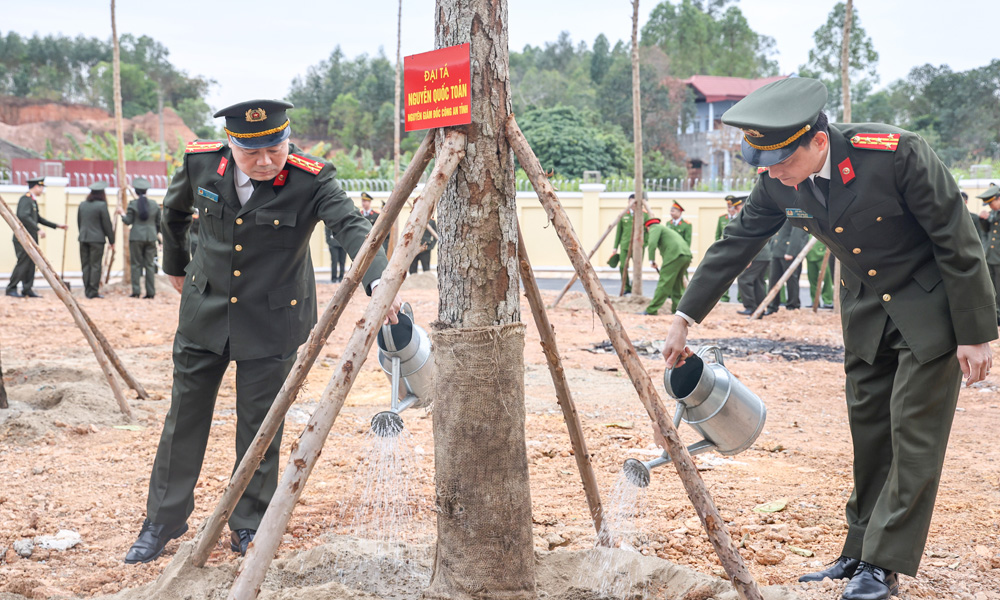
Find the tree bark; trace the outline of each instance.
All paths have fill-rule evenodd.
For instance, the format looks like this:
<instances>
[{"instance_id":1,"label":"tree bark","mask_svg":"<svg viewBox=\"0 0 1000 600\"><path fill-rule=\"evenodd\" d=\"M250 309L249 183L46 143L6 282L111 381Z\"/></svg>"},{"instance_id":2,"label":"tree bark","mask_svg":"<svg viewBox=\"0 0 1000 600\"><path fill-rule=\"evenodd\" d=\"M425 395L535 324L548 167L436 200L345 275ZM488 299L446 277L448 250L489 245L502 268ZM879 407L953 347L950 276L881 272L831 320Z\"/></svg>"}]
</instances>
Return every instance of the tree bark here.
<instances>
[{"instance_id":1,"label":"tree bark","mask_svg":"<svg viewBox=\"0 0 1000 600\"><path fill-rule=\"evenodd\" d=\"M435 450L437 541L432 579L424 599L536 599L530 493L525 445L523 367L524 328L520 321L518 246L513 155L504 132L504 123L511 110L506 0L437 0L435 10L435 45L440 48L470 42L472 103L466 155L441 200L437 223L440 242L438 247L439 309L433 335L437 381L433 418Z\"/></svg>"},{"instance_id":2,"label":"tree bark","mask_svg":"<svg viewBox=\"0 0 1000 600\"><path fill-rule=\"evenodd\" d=\"M850 79L849 75L850 61L850 37L852 26L852 16L853 0L846 0L845 17L843 32L843 37L841 55L841 73L842 95L842 122L846 123L850 123L852 119L852 114L850 92Z\"/></svg>"},{"instance_id":3,"label":"tree bark","mask_svg":"<svg viewBox=\"0 0 1000 600\"><path fill-rule=\"evenodd\" d=\"M120 47L116 24L115 0L111 0L111 19L113 43L113 76L114 96L115 126L117 146L117 165L118 205L124 209L127 205L127 191L128 187L124 151L123 126L123 117L120 68ZM122 223L122 236L123 284L129 285L131 281L130 272L130 250L128 242L129 232L129 227ZM113 267L109 260L108 271ZM116 236L114 243L116 246L119 242ZM115 215L116 226L118 220Z\"/></svg>"},{"instance_id":4,"label":"tree bark","mask_svg":"<svg viewBox=\"0 0 1000 600\"><path fill-rule=\"evenodd\" d=\"M8 399L3 379L2 361L0 361L0 409L8 409Z\"/></svg>"},{"instance_id":5,"label":"tree bark","mask_svg":"<svg viewBox=\"0 0 1000 600\"><path fill-rule=\"evenodd\" d=\"M394 184L398 182L399 178L400 164L400 129L401 123L400 114L401 70L402 66L401 59L401 32L402 0L399 0L398 5L397 32L397 49L395 75L394 118L394 171L393 178Z\"/></svg>"},{"instance_id":6,"label":"tree bark","mask_svg":"<svg viewBox=\"0 0 1000 600\"><path fill-rule=\"evenodd\" d=\"M634 139L634 162L635 196L632 238L630 246L633 269L632 291L635 296L643 296L642 275L644 254L643 250L644 226L642 215L643 185L643 163L642 122L640 92L640 69L638 36L639 0L632 0L633 9L632 24L632 49L631 53L632 67L632 96Z\"/></svg>"}]
</instances>

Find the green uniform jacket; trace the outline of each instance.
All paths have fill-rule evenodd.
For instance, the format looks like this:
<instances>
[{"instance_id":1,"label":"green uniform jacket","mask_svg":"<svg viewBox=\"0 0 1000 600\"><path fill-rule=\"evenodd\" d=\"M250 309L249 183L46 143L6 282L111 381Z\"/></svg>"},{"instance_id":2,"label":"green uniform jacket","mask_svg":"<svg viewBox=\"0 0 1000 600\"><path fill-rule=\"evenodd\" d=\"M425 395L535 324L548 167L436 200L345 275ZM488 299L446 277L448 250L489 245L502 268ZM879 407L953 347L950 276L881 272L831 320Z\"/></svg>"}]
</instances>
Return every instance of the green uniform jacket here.
<instances>
[{"instance_id":1,"label":"green uniform jacket","mask_svg":"<svg viewBox=\"0 0 1000 600\"><path fill-rule=\"evenodd\" d=\"M722 236L725 228L731 220L728 213L721 215L718 219L717 226L715 234L715 240L719 240Z\"/></svg>"},{"instance_id":2,"label":"green uniform jacket","mask_svg":"<svg viewBox=\"0 0 1000 600\"><path fill-rule=\"evenodd\" d=\"M632 238L632 227L634 216L632 213L626 213L619 221L616 227L616 231L614 241L613 248L618 248L621 254L625 254L630 246ZM649 218L648 213L644 210L643 215L643 223Z\"/></svg>"},{"instance_id":3,"label":"green uniform jacket","mask_svg":"<svg viewBox=\"0 0 1000 600\"><path fill-rule=\"evenodd\" d=\"M25 194L19 200L16 215L24 227L34 240L38 241L38 235L39 225L44 225L51 228L58 228L57 224L46 219L40 216L38 209L37 203L30 194Z\"/></svg>"},{"instance_id":4,"label":"green uniform jacket","mask_svg":"<svg viewBox=\"0 0 1000 600\"><path fill-rule=\"evenodd\" d=\"M668 220L665 224L666 227L675 231L682 237L690 248L692 241L693 229L692 224L682 219L677 225L674 225L672 221Z\"/></svg>"},{"instance_id":5,"label":"green uniform jacket","mask_svg":"<svg viewBox=\"0 0 1000 600\"><path fill-rule=\"evenodd\" d=\"M994 294L978 238L953 177L927 144L915 134L882 124L842 124L830 126L831 179L829 210L814 197L808 181L793 189L763 175L722 240L712 245L690 283L678 309L700 323L743 267L742 257L756 253L787 219L825 243L843 264L841 306L845 348L869 363L874 360L888 316L894 323L921 364L955 350L956 344L977 344L997 339ZM853 148L848 141L857 133L892 133L900 136L896 152Z\"/></svg>"},{"instance_id":6,"label":"green uniform jacket","mask_svg":"<svg viewBox=\"0 0 1000 600\"><path fill-rule=\"evenodd\" d=\"M147 219L143 220L139 218L138 205L138 200L133 200L129 203L126 214L122 219L123 223L130 226L129 239L130 242L156 242L160 229L160 209L158 204L154 201L147 198L148 204L148 212Z\"/></svg>"},{"instance_id":7,"label":"green uniform jacket","mask_svg":"<svg viewBox=\"0 0 1000 600\"><path fill-rule=\"evenodd\" d=\"M817 241L810 250L807 254L806 259L809 262L821 261L822 260L826 250L826 246L820 241Z\"/></svg>"},{"instance_id":8,"label":"green uniform jacket","mask_svg":"<svg viewBox=\"0 0 1000 600\"><path fill-rule=\"evenodd\" d=\"M674 230L661 224L653 224L647 230L647 241L649 260L655 262L655 256L658 249L661 257L661 268L681 256L692 257L690 247L681 236Z\"/></svg>"},{"instance_id":9,"label":"green uniform jacket","mask_svg":"<svg viewBox=\"0 0 1000 600\"><path fill-rule=\"evenodd\" d=\"M259 184L244 207L240 205L234 182L235 163L230 147L222 143L218 150L186 153L182 168L176 173L165 196L162 221L163 243L163 271L171 276L187 274L181 300L178 332L210 351L221 354L228 340L232 360L246 360L286 354L304 342L317 317L314 271L308 243L315 226L322 220L354 259L371 228L336 181L333 165L303 154L291 143L289 158L277 179ZM191 260L186 237L194 207L200 209L198 250ZM386 256L380 250L362 279L367 291L386 266Z\"/></svg>"},{"instance_id":10,"label":"green uniform jacket","mask_svg":"<svg viewBox=\"0 0 1000 600\"><path fill-rule=\"evenodd\" d=\"M107 202L100 200L83 201L78 208L78 215L79 242L88 243L103 243L106 238L109 244L113 244L115 235L109 215Z\"/></svg>"},{"instance_id":11,"label":"green uniform jacket","mask_svg":"<svg viewBox=\"0 0 1000 600\"><path fill-rule=\"evenodd\" d=\"M983 241L983 247L987 263L991 265L1000 265L1000 233L1000 211L990 211L989 215L987 219L983 219L976 216L982 230L985 234Z\"/></svg>"}]
</instances>

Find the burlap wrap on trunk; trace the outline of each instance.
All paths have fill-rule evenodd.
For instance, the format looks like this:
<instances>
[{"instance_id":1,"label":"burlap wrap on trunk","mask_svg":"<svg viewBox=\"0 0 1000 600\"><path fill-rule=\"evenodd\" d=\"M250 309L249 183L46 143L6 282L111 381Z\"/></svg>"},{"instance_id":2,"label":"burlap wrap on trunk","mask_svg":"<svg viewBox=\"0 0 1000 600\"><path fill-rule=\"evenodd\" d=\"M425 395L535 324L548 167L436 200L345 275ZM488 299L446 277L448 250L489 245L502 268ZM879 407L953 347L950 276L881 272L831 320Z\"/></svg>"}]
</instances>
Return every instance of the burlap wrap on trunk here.
<instances>
[{"instance_id":1,"label":"burlap wrap on trunk","mask_svg":"<svg viewBox=\"0 0 1000 600\"><path fill-rule=\"evenodd\" d=\"M524 323L495 327L436 330L432 337L437 371L436 396L433 414L438 521L438 546L431 585L425 593L424 598L535 598L533 551L522 551L533 546L529 481L525 446L523 369Z\"/></svg>"}]
</instances>

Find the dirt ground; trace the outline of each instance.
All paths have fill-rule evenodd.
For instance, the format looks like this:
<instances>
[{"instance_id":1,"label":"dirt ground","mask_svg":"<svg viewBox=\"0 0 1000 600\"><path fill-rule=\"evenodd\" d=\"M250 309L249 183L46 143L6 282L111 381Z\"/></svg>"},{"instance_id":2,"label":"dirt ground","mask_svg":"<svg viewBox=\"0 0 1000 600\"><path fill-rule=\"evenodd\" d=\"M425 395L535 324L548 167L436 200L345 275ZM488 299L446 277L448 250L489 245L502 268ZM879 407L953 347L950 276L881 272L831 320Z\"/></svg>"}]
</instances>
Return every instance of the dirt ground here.
<instances>
[{"instance_id":1,"label":"dirt ground","mask_svg":"<svg viewBox=\"0 0 1000 600\"><path fill-rule=\"evenodd\" d=\"M0 298L0 350L11 408L0 413L0 599L115 596L121 598L223 598L238 559L220 542L202 575L182 592L138 588L155 580L185 547L172 542L162 558L148 565L126 566L121 560L142 524L148 475L170 394L172 337L180 298L167 289L153 300L132 300L118 287L101 300L80 301L154 399L132 402L135 422L123 418L82 335L51 290L40 300ZM842 583L798 584L795 578L837 558L845 533L843 506L851 490L851 447L844 403L839 320L829 311L784 311L753 323L737 315L738 304L725 304L690 333L694 340L749 340L752 353L741 357L723 347L728 368L768 405L767 427L750 450L732 458L706 453L695 460L749 568L769 598L839 599ZM370 416L388 405L389 385L371 352L293 516L262 598L415 598L428 578L435 531L431 418L423 409L404 413L413 451L410 518L400 533L408 557L403 568L381 574L389 588L368 592L351 573L372 557L370 547L350 537L350 524L336 517L358 496L355 473L369 450L365 433ZM936 510L919 577L902 577L901 599L1000 600L1000 471L991 432L1000 431L1000 378L994 377L961 393ZM585 581L595 573L594 532L567 435L527 304L523 301L522 318L528 324L526 346L527 451L530 465L539 590L551 598L605 598L596 583ZM615 355L590 351L607 337L584 297L570 295L550 314L606 505L625 459L657 456L647 418ZM671 466L655 469L638 522L638 554L626 556L636 584L629 597L684 599L732 598L711 547ZM196 494L197 504L184 543L214 507L232 469L235 420L233 370L220 389L213 432ZM343 325L335 332L286 423L283 457L315 407L351 330ZM632 340L651 350L663 338L670 316L637 316L643 304L627 300L616 305ZM404 294L424 327L436 318L437 295L430 275L410 280ZM20 557L13 543L64 530L78 532L83 542L65 551L36 548L28 559ZM656 382L662 381L663 362L655 353L642 359ZM340 323L353 324L363 309L363 297L352 301ZM820 348L834 360L809 360L790 348ZM333 285L318 285L320 307L333 296ZM777 512L758 512L754 508L779 500L785 507ZM682 425L682 438L697 442L694 431Z\"/></svg>"}]
</instances>

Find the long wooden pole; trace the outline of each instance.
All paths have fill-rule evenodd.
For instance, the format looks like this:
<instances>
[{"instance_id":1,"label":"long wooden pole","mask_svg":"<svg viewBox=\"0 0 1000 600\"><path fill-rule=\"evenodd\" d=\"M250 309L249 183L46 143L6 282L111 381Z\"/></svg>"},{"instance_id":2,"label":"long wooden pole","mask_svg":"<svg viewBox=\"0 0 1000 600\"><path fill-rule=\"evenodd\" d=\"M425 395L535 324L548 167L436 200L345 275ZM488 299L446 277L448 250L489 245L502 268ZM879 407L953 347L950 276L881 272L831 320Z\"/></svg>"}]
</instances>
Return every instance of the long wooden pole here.
<instances>
[{"instance_id":1,"label":"long wooden pole","mask_svg":"<svg viewBox=\"0 0 1000 600\"><path fill-rule=\"evenodd\" d=\"M537 158L511 115L508 119L506 128L508 139L522 166L534 185L541 202L580 278L623 366L634 386L643 405L665 440L666 449L711 542L738 595L741 600L762 600L762 595L735 547L723 520L690 455L682 442L648 373L639 358L593 268L584 256L579 239L555 192L545 175Z\"/></svg>"},{"instance_id":2,"label":"long wooden pole","mask_svg":"<svg viewBox=\"0 0 1000 600\"><path fill-rule=\"evenodd\" d=\"M292 513L331 429L383 323L388 310L404 279L410 264L418 252L421 235L444 189L465 153L466 134L452 129L447 135L421 199L416 205L404 228L399 246L383 272L380 284L376 287L363 317L359 320L316 410L294 446L285 471L243 562L228 596L229 600L249 600L256 598Z\"/></svg>"},{"instance_id":3,"label":"long wooden pole","mask_svg":"<svg viewBox=\"0 0 1000 600\"><path fill-rule=\"evenodd\" d=\"M347 304L376 255L389 230L434 154L434 130L430 130L425 137L397 186L393 190L380 217L373 226L372 230L315 326L240 463L231 478L213 513L203 524L195 541L194 551L182 559L198 567L204 566L229 517L258 467L266 451L281 425L288 410L294 402L308 374L337 324Z\"/></svg>"},{"instance_id":4,"label":"long wooden pole","mask_svg":"<svg viewBox=\"0 0 1000 600\"><path fill-rule=\"evenodd\" d=\"M524 285L524 292L529 304L540 338L540 344L545 355L556 392L557 401L563 413L589 508L597 534L598 545L610 546L610 541L606 535L602 535L603 523L603 510L598 487L582 427L581 421L571 394L559 353L554 328L549 320L539 288L535 279L524 242L524 237L518 224L518 255L521 278Z\"/></svg>"},{"instance_id":5,"label":"long wooden pole","mask_svg":"<svg viewBox=\"0 0 1000 600\"><path fill-rule=\"evenodd\" d=\"M0 197L0 214L10 227L26 252L36 265L56 294L65 304L90 345L105 376L122 413L132 420L131 410L115 377L109 360L81 308L67 289L61 283L52 267L44 257L34 240L14 214L10 210L5 201Z\"/></svg>"},{"instance_id":6,"label":"long wooden pole","mask_svg":"<svg viewBox=\"0 0 1000 600\"><path fill-rule=\"evenodd\" d=\"M643 260L644 220L642 216L643 197L643 156L640 72L639 47L638 40L639 0L630 0L633 6L632 27L632 46L631 50L632 70L632 92L634 151L634 192L636 197L632 236L629 256L632 261L633 280L632 285L633 295L642 296L643 289L642 278Z\"/></svg>"},{"instance_id":7,"label":"long wooden pole","mask_svg":"<svg viewBox=\"0 0 1000 600\"><path fill-rule=\"evenodd\" d=\"M124 208L127 204L127 192L128 184L124 151L123 126L123 116L120 68L120 48L119 39L117 34L115 0L111 0L111 18L113 45L113 74L114 96L115 124L117 151L117 166L118 206ZM122 233L123 283L127 285L130 281L130 250L128 242L129 228L123 221ZM117 235L115 236L113 247L118 245ZM113 265L109 262L108 269L109 274ZM114 224L117 225L117 217Z\"/></svg>"},{"instance_id":8,"label":"long wooden pole","mask_svg":"<svg viewBox=\"0 0 1000 600\"><path fill-rule=\"evenodd\" d=\"M817 284L813 299L812 312L817 312L820 302L821 294L824 282L825 276L827 272L829 260L831 253L830 249L826 247L824 254L823 259L818 276Z\"/></svg>"},{"instance_id":9,"label":"long wooden pole","mask_svg":"<svg viewBox=\"0 0 1000 600\"><path fill-rule=\"evenodd\" d=\"M748 319L757 319L764 311L766 307L780 292L782 288L791 276L793 272L803 261L808 253L818 240L812 236L796 257L792 261L789 266L776 283L774 283L762 301ZM796 293L798 293L798 282L796 282Z\"/></svg>"},{"instance_id":10,"label":"long wooden pole","mask_svg":"<svg viewBox=\"0 0 1000 600\"><path fill-rule=\"evenodd\" d=\"M599 239L587 256L589 262L592 258L606 238L607 238L630 208L627 206L614 220ZM578 279L578 275L574 272L570 280L553 301L549 308L555 308L564 296Z\"/></svg>"}]
</instances>

